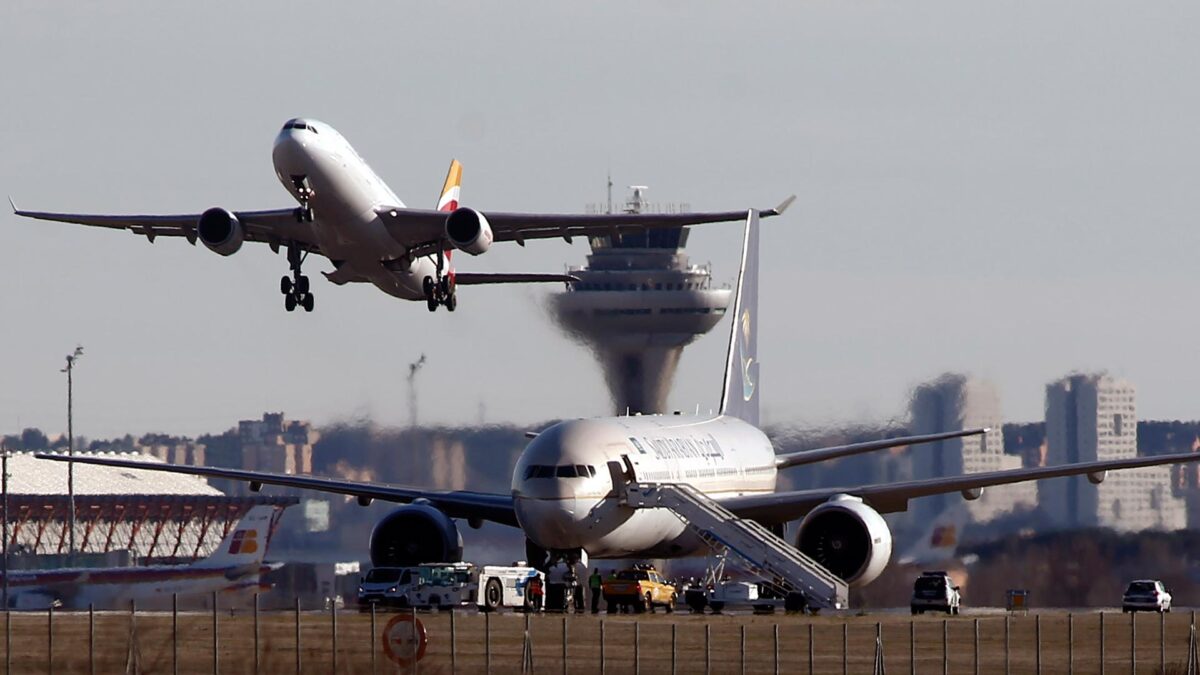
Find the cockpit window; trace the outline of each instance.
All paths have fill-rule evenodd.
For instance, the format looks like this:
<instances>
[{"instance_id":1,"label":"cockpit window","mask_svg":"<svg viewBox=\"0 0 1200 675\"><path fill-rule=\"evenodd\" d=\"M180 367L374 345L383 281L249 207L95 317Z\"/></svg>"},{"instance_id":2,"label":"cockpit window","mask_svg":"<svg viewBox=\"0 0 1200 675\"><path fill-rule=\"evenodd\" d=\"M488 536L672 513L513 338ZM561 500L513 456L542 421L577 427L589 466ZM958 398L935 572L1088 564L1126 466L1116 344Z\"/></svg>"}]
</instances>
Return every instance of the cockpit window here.
<instances>
[{"instance_id":1,"label":"cockpit window","mask_svg":"<svg viewBox=\"0 0 1200 675\"><path fill-rule=\"evenodd\" d=\"M586 478L596 476L596 470L594 466L586 465L562 465L558 466L544 465L529 465L525 473L525 479L544 478L574 478L579 477Z\"/></svg>"},{"instance_id":2,"label":"cockpit window","mask_svg":"<svg viewBox=\"0 0 1200 675\"><path fill-rule=\"evenodd\" d=\"M293 120L288 122L284 126L284 130L291 129L306 130L311 131L314 133L318 133L317 129L313 126L300 121Z\"/></svg>"}]
</instances>

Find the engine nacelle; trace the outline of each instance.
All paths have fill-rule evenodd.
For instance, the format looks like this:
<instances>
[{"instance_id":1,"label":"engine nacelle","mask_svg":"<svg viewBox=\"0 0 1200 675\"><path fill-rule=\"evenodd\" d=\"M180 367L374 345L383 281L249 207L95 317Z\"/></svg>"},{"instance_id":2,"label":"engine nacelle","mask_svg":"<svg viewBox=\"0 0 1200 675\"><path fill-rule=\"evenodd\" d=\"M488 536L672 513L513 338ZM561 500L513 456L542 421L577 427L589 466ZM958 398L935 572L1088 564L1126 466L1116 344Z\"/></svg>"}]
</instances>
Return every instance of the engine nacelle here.
<instances>
[{"instance_id":1,"label":"engine nacelle","mask_svg":"<svg viewBox=\"0 0 1200 675\"><path fill-rule=\"evenodd\" d=\"M376 524L370 536L370 556L373 565L379 567L399 567L412 566L430 562L460 562L463 555L463 541L455 522L435 507L427 503L415 503L397 508Z\"/></svg>"},{"instance_id":2,"label":"engine nacelle","mask_svg":"<svg viewBox=\"0 0 1200 675\"><path fill-rule=\"evenodd\" d=\"M197 236L207 248L223 256L231 255L240 249L244 241L244 230L240 222L232 212L220 207L215 207L207 210L201 215L197 225Z\"/></svg>"},{"instance_id":3,"label":"engine nacelle","mask_svg":"<svg viewBox=\"0 0 1200 675\"><path fill-rule=\"evenodd\" d=\"M447 218L445 228L446 237L457 249L462 250L472 255L478 255L487 251L494 239L492 228L483 214L471 208L462 207L455 210Z\"/></svg>"},{"instance_id":4,"label":"engine nacelle","mask_svg":"<svg viewBox=\"0 0 1200 675\"><path fill-rule=\"evenodd\" d=\"M796 546L804 553L814 559L853 587L864 586L877 578L884 570L890 558L892 547L892 539L889 528L880 514L858 498L846 495L838 495L809 512L800 525Z\"/></svg>"}]
</instances>

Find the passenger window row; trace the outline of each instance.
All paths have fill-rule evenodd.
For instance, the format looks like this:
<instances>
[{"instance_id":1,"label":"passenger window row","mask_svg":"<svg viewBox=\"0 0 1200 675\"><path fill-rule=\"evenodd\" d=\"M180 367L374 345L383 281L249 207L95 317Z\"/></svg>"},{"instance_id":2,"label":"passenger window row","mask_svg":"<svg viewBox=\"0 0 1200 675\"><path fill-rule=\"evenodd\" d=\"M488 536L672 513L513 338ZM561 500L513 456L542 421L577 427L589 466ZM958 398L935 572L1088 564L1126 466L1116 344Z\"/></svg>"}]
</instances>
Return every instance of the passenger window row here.
<instances>
[{"instance_id":1,"label":"passenger window row","mask_svg":"<svg viewBox=\"0 0 1200 675\"><path fill-rule=\"evenodd\" d=\"M597 474L594 466L576 465L562 465L558 466L544 465L530 465L527 469L525 475L525 479L538 478L557 478L593 477Z\"/></svg>"}]
</instances>

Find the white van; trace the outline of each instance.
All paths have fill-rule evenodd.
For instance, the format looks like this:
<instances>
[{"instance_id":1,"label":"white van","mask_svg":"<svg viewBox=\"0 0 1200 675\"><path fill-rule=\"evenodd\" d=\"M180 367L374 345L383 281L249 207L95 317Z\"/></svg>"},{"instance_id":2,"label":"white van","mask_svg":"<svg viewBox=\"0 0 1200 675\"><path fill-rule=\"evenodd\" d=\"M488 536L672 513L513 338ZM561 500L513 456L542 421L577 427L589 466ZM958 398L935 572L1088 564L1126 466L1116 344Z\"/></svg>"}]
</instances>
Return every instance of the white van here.
<instances>
[{"instance_id":1,"label":"white van","mask_svg":"<svg viewBox=\"0 0 1200 675\"><path fill-rule=\"evenodd\" d=\"M452 608L474 603L476 599L476 576L474 564L465 562L452 563L429 563L411 567L375 567L361 578L357 596L360 606L368 608L371 604L400 608L416 607L433 609Z\"/></svg>"}]
</instances>

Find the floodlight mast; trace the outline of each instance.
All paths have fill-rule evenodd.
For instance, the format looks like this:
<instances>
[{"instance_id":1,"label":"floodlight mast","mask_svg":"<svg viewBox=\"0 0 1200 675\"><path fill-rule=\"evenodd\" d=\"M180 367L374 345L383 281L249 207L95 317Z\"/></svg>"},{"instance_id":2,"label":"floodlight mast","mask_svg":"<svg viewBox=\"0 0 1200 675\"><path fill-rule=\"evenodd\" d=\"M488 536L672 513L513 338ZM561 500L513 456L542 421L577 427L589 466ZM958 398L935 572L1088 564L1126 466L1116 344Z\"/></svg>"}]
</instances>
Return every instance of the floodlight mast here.
<instances>
[{"instance_id":1,"label":"floodlight mast","mask_svg":"<svg viewBox=\"0 0 1200 675\"><path fill-rule=\"evenodd\" d=\"M68 389L67 411L68 415L68 455L73 458L74 453L73 430L73 368L76 361L83 356L83 346L77 346L74 351L66 356L66 365L61 371L67 373ZM76 512L73 475L74 462L68 462L68 471L69 531L69 555L73 557L76 551L75 533L76 525Z\"/></svg>"}]
</instances>

